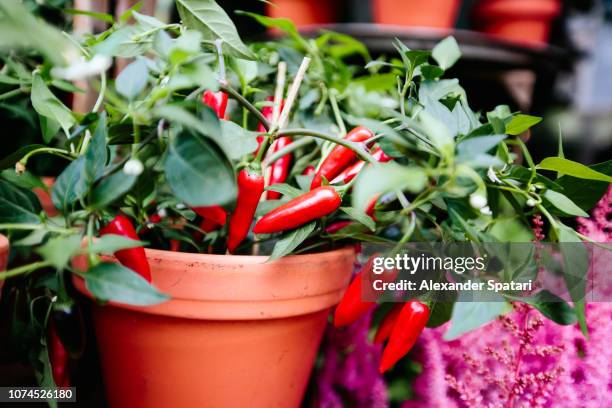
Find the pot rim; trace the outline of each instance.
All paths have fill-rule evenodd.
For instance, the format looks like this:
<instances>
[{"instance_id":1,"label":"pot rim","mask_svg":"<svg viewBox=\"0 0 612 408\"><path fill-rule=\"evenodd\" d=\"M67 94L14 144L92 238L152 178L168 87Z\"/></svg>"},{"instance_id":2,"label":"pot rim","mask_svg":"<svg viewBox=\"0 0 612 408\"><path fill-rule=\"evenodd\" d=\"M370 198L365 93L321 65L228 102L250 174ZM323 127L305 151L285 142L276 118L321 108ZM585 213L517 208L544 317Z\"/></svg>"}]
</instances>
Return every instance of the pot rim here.
<instances>
[{"instance_id":1,"label":"pot rim","mask_svg":"<svg viewBox=\"0 0 612 408\"><path fill-rule=\"evenodd\" d=\"M266 256L201 254L148 249L145 252L151 266L152 284L172 298L167 301L153 306L136 306L110 301L107 305L146 314L205 320L259 320L290 317L318 312L330 308L339 301L352 275L355 257L354 247L346 247L319 253L287 256L269 263ZM73 281L77 290L88 297L93 298L81 276L73 275ZM87 262L82 256L79 262ZM113 257L106 257L109 262Z\"/></svg>"}]
</instances>

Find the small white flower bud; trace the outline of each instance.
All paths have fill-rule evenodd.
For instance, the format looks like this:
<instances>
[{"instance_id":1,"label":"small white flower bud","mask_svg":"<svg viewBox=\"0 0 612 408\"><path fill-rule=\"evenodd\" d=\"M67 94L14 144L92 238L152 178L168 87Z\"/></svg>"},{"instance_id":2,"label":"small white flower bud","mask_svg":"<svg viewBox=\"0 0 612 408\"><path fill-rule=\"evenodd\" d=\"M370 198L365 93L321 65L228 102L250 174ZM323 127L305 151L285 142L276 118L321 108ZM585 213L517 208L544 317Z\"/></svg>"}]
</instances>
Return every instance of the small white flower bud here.
<instances>
[{"instance_id":1,"label":"small white flower bud","mask_svg":"<svg viewBox=\"0 0 612 408\"><path fill-rule=\"evenodd\" d=\"M536 205L536 201L532 198L530 198L526 201L526 205L530 207L534 207Z\"/></svg>"},{"instance_id":2,"label":"small white flower bud","mask_svg":"<svg viewBox=\"0 0 612 408\"><path fill-rule=\"evenodd\" d=\"M26 169L25 165L20 162L17 162L15 165L15 172L19 175L23 174L26 170Z\"/></svg>"},{"instance_id":3,"label":"small white flower bud","mask_svg":"<svg viewBox=\"0 0 612 408\"><path fill-rule=\"evenodd\" d=\"M489 167L487 173L487 175L489 179L491 182L501 184L501 181L497 176L494 169L491 167Z\"/></svg>"},{"instance_id":4,"label":"small white flower bud","mask_svg":"<svg viewBox=\"0 0 612 408\"><path fill-rule=\"evenodd\" d=\"M132 158L126 162L123 168L123 172L126 174L136 176L140 175L143 171L144 167L141 161L137 159Z\"/></svg>"},{"instance_id":5,"label":"small white flower bud","mask_svg":"<svg viewBox=\"0 0 612 408\"><path fill-rule=\"evenodd\" d=\"M487 204L487 198L483 195L479 193L474 193L470 196L469 201L471 206L476 209L480 209L486 206Z\"/></svg>"},{"instance_id":6,"label":"small white flower bud","mask_svg":"<svg viewBox=\"0 0 612 408\"><path fill-rule=\"evenodd\" d=\"M486 206L482 208L481 207L480 212L484 215L492 215L492 212L489 206Z\"/></svg>"}]
</instances>

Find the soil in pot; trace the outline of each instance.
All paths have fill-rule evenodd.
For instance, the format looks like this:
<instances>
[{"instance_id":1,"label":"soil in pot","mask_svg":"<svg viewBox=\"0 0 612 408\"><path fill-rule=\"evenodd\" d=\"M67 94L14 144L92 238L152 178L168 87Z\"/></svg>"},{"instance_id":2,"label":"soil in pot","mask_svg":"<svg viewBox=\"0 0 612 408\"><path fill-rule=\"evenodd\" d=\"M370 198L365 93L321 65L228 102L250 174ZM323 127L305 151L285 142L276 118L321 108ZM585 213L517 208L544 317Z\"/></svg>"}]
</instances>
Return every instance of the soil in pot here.
<instances>
[{"instance_id":1,"label":"soil in pot","mask_svg":"<svg viewBox=\"0 0 612 408\"><path fill-rule=\"evenodd\" d=\"M233 406L268 407L275 406L298 407L301 402L331 307L339 301L353 273L354 249L347 248L318 254L292 256L266 263L266 257L210 255L194 254L147 249L154 286L173 297L170 301L146 308L111 303L104 306L95 305L94 318L106 389L110 407L218 407ZM80 291L87 293L82 280L76 277L75 284Z\"/></svg>"},{"instance_id":2,"label":"soil in pot","mask_svg":"<svg viewBox=\"0 0 612 408\"><path fill-rule=\"evenodd\" d=\"M476 27L481 31L514 42L532 45L544 45L548 43L552 21L561 13L561 2L557 0L482 0L475 9L474 18Z\"/></svg>"},{"instance_id":3,"label":"soil in pot","mask_svg":"<svg viewBox=\"0 0 612 408\"><path fill-rule=\"evenodd\" d=\"M407 0L403 1L391 0L372 0L372 10L374 22L380 24L395 25L399 25L411 27L430 27L448 29L453 27L457 17L462 0L429 0L425 1L417 0Z\"/></svg>"}]
</instances>

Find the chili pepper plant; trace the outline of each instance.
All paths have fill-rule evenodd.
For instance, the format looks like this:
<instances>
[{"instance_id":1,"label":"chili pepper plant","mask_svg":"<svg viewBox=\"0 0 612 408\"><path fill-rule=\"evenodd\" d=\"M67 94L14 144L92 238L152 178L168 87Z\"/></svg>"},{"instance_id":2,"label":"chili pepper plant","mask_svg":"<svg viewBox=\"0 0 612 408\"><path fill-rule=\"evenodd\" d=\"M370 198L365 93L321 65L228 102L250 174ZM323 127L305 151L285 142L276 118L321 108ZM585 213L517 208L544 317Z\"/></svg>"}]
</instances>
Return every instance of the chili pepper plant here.
<instances>
[{"instance_id":1,"label":"chili pepper plant","mask_svg":"<svg viewBox=\"0 0 612 408\"><path fill-rule=\"evenodd\" d=\"M412 50L395 40L396 56L372 60L365 45L345 35L327 31L312 39L301 36L290 21L246 13L264 25L284 31L283 39L246 45L225 12L212 0L200 9L191 0L176 0L182 23L166 23L129 9L117 22L107 15L93 15L113 24L106 32L80 38L62 33L28 13L17 1L0 4L0 26L15 35L1 44L0 97L8 104L13 96L29 95L31 108L37 115L41 143L24 146L0 160L0 230L9 237L14 253L12 264L0 279L12 279L10 300L15 310L15 333L31 347L27 357L39 371L42 384L67 384L63 362L51 371L46 347L58 349L57 338L47 339L46 333L62 334L55 322L57 314L67 314L76 326L83 318L74 315L70 275L81 276L96 300L151 306L169 298L150 283L151 275L143 247L185 252L267 255L270 262L287 255L323 251L360 242L404 243L414 241L510 241L529 232L529 216L542 214L551 240L562 242L588 240L563 219L587 214L611 181L609 164L588 167L564 158L560 141L559 154L535 164L521 136L541 120L500 106L486 113L471 110L467 94L456 79L444 79L444 74L460 57L459 45L449 36L430 51ZM382 324L376 341L389 341L380 370L387 369L407 352L426 323L437 326L451 319L452 306L414 300L394 311ZM31 188L47 188L30 169L31 161L47 154L66 165L48 192L60 216L46 216ZM361 300L357 276L334 315L337 326L348 325L376 304ZM74 112L65 104L65 92L80 92L84 82L98 94L89 112ZM584 323L584 304L550 303L531 300L546 315L551 306L569 310L561 324ZM77 256L87 256L87 271L76 269L70 261ZM114 60L129 61L114 79L110 73ZM73 356L79 353L79 343L61 339ZM118 264L107 258L114 253Z\"/></svg>"}]
</instances>

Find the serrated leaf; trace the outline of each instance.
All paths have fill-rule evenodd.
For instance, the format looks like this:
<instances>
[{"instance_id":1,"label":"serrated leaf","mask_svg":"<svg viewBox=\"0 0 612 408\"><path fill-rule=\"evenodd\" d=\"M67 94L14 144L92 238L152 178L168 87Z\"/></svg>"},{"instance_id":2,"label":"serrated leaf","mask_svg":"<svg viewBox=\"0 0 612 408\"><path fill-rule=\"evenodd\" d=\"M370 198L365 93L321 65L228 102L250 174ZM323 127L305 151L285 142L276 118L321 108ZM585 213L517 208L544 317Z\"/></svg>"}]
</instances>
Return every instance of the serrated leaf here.
<instances>
[{"instance_id":1,"label":"serrated leaf","mask_svg":"<svg viewBox=\"0 0 612 408\"><path fill-rule=\"evenodd\" d=\"M104 301L113 301L126 304L141 306L146 306L158 304L167 301L170 297L160 292L137 273L117 263L101 263L83 274L87 288L96 299Z\"/></svg>"},{"instance_id":2,"label":"serrated leaf","mask_svg":"<svg viewBox=\"0 0 612 408\"><path fill-rule=\"evenodd\" d=\"M183 22L188 28L197 30L201 32L205 40L212 41L219 39L223 40L223 49L229 54L239 58L248 59L255 59L254 55L248 47L241 40L235 26L224 10L213 0L176 0L177 9Z\"/></svg>"},{"instance_id":3,"label":"serrated leaf","mask_svg":"<svg viewBox=\"0 0 612 408\"><path fill-rule=\"evenodd\" d=\"M309 237L316 227L316 222L311 222L289 233L285 236L277 241L275 245L272 253L268 259L270 261L277 259L290 254L295 249L305 240Z\"/></svg>"}]
</instances>

